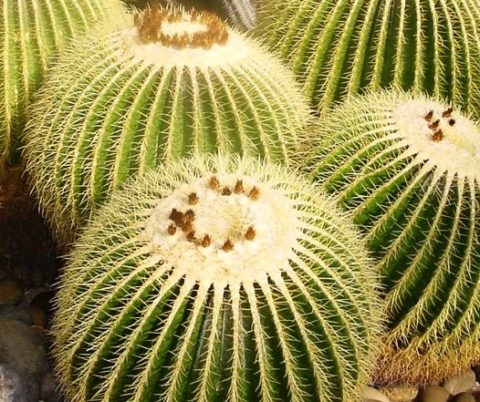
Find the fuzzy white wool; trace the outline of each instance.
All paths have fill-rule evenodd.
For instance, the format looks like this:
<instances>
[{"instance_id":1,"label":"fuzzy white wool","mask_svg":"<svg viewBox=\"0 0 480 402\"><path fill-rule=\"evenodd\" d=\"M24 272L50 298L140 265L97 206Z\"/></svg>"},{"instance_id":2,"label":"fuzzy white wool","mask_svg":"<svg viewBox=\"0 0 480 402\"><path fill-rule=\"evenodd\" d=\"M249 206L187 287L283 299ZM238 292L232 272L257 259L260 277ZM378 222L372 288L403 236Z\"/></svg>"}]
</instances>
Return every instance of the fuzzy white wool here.
<instances>
[{"instance_id":1,"label":"fuzzy white wool","mask_svg":"<svg viewBox=\"0 0 480 402\"><path fill-rule=\"evenodd\" d=\"M448 117L442 117L442 113L449 107L436 102L423 99L408 100L393 111L393 117L397 126L396 136L400 135L409 147L411 152L416 154L422 160L428 160L429 164L435 166L441 171L446 171L464 177L480 179L480 131L474 123L454 109ZM438 128L442 130L443 139L439 141L433 141L432 136L433 132L428 123L439 120ZM429 122L425 117L432 110L433 115Z\"/></svg>"},{"instance_id":2,"label":"fuzzy white wool","mask_svg":"<svg viewBox=\"0 0 480 402\"><path fill-rule=\"evenodd\" d=\"M122 38L123 46L127 55L132 57L134 61L165 68L171 68L181 66L193 68L204 68L234 64L242 60L247 60L255 55L253 48L240 35L233 31L229 30L228 41L224 44L213 44L211 48L207 49L201 48L188 48L178 49L169 46L165 46L158 42L152 43L144 43L140 40L137 29L133 27L124 30L121 34Z\"/></svg>"},{"instance_id":3,"label":"fuzzy white wool","mask_svg":"<svg viewBox=\"0 0 480 402\"><path fill-rule=\"evenodd\" d=\"M200 281L206 278L212 282L244 283L270 275L276 275L283 269L287 269L299 236L297 216L290 200L278 190L262 184L249 177L227 174L217 174L221 189L213 191L209 186L210 177L201 178L183 185L166 198L160 201L147 222L145 232L156 255L176 270L178 275L186 275L191 279ZM206 247L188 240L186 235L182 230L178 230L172 235L167 231L172 222L170 215L173 209L184 213L191 208L195 214L193 228L197 237L201 240L207 234L211 240L210 244ZM238 180L242 180L245 191L238 194L222 195L221 190L227 186L232 190ZM249 191L255 187L259 190L259 199L251 199L248 195ZM198 202L194 205L188 204L188 196L193 193L197 194ZM222 247L228 239L232 242L234 248L226 252ZM244 236L250 227L255 231L254 239L248 239Z\"/></svg>"},{"instance_id":4,"label":"fuzzy white wool","mask_svg":"<svg viewBox=\"0 0 480 402\"><path fill-rule=\"evenodd\" d=\"M160 28L160 31L164 34L170 36L182 35L183 33L192 34L199 33L208 31L208 27L206 25L199 22L187 21L179 21L177 22L171 22L173 23L164 22Z\"/></svg>"}]
</instances>

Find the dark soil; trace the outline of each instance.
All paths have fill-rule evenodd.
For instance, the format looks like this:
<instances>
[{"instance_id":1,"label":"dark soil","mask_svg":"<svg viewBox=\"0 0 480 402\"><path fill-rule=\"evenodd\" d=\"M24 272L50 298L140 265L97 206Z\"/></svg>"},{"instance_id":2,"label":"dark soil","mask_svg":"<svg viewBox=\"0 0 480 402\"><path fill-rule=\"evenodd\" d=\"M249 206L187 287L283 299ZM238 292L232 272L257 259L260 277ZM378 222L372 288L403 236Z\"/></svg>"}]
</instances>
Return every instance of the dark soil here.
<instances>
[{"instance_id":1,"label":"dark soil","mask_svg":"<svg viewBox=\"0 0 480 402\"><path fill-rule=\"evenodd\" d=\"M39 307L49 309L50 299L54 292L48 290L52 288L57 279L61 262L57 255L54 242L45 223L39 214L35 203L30 195L22 174L22 166L7 167L5 172L0 176L0 279L14 279L23 284L26 293L47 293L41 297L36 297Z\"/></svg>"}]
</instances>

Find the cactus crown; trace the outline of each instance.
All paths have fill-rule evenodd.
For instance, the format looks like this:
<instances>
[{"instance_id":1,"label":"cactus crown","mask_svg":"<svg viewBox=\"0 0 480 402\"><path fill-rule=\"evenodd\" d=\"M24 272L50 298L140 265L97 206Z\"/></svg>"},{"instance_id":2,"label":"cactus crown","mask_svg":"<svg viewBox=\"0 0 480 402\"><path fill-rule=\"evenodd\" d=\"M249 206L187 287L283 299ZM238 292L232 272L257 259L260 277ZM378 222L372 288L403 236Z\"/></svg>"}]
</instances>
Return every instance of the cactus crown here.
<instances>
[{"instance_id":1,"label":"cactus crown","mask_svg":"<svg viewBox=\"0 0 480 402\"><path fill-rule=\"evenodd\" d=\"M291 74L280 62L243 34L225 27L221 22L208 14L190 13L180 9L165 9L153 8L135 18L123 11L81 40L77 41L61 55L40 95L29 111L30 123L26 131L28 164L27 169L45 215L52 222L60 242L70 242L76 229L89 218L91 211L107 199L112 189L120 188L128 177L143 174L168 159L178 159L196 153L234 153L264 157L270 161L288 163L291 153L299 146L301 129L309 119L308 107ZM208 49L200 45L215 38L222 41L228 33L226 43L213 43ZM192 44L182 48L171 43L186 41ZM212 36L201 36L210 29Z\"/></svg>"},{"instance_id":2,"label":"cactus crown","mask_svg":"<svg viewBox=\"0 0 480 402\"><path fill-rule=\"evenodd\" d=\"M200 48L209 49L215 44L224 45L228 39L229 34L226 26L217 16L212 13L206 12L198 12L194 11L190 13L178 10L173 10L161 9L159 4L155 3L148 9L135 15L134 20L134 24L137 29L139 37L142 43L158 43L164 46L174 47L178 49L191 48Z\"/></svg>"},{"instance_id":3,"label":"cactus crown","mask_svg":"<svg viewBox=\"0 0 480 402\"><path fill-rule=\"evenodd\" d=\"M394 116L397 126L397 132L404 137L408 143L410 150L442 171L446 171L464 177L480 179L480 131L474 123L452 107L443 105L435 101L423 99L413 99L399 105L394 112Z\"/></svg>"},{"instance_id":4,"label":"cactus crown","mask_svg":"<svg viewBox=\"0 0 480 402\"><path fill-rule=\"evenodd\" d=\"M272 267L276 269L288 265L288 260L298 232L296 215L288 199L277 190L268 187L249 177L227 174L199 178L173 191L171 195L160 201L151 216L146 227L146 235L154 249L157 256L168 261L179 270L199 281L206 278L215 282L241 283L253 277L258 273L269 274Z\"/></svg>"},{"instance_id":5,"label":"cactus crown","mask_svg":"<svg viewBox=\"0 0 480 402\"><path fill-rule=\"evenodd\" d=\"M247 57L252 57L252 51L239 34L230 28L215 14L205 11L186 10L181 8L161 8L159 4L154 3L147 9L134 15L132 26L124 31L124 49L135 57L137 61L160 66L172 65L207 66L232 63Z\"/></svg>"}]
</instances>

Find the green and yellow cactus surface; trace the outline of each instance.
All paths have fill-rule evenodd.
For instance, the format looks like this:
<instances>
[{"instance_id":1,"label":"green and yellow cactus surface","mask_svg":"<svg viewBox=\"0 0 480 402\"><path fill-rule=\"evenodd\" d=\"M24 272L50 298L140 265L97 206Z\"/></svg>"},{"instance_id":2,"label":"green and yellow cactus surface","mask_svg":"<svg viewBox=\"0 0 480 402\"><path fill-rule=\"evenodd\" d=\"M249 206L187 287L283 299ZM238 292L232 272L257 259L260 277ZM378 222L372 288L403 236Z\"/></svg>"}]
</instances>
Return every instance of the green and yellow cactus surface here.
<instances>
[{"instance_id":1,"label":"green and yellow cactus surface","mask_svg":"<svg viewBox=\"0 0 480 402\"><path fill-rule=\"evenodd\" d=\"M315 108L322 111L347 95L388 87L393 84L404 89L420 90L446 99L465 111L480 114L480 15L478 0L450 0L446 1L420 0L393 1L389 0L289 0L269 0L262 14L259 32L270 48L290 64Z\"/></svg>"},{"instance_id":2,"label":"green and yellow cactus surface","mask_svg":"<svg viewBox=\"0 0 480 402\"><path fill-rule=\"evenodd\" d=\"M0 163L18 161L22 139L22 130L26 120L26 109L34 94L41 85L52 56L61 49L72 39L86 33L94 24L107 19L112 10L121 8L117 0L2 0L0 10Z\"/></svg>"},{"instance_id":3,"label":"green and yellow cactus surface","mask_svg":"<svg viewBox=\"0 0 480 402\"><path fill-rule=\"evenodd\" d=\"M214 156L171 162L125 186L97 214L78 239L62 278L53 330L56 340L57 373L71 402L120 401L243 401L351 402L366 383L373 365L380 325L379 302L375 292L377 282L362 242L353 226L335 206L333 202L318 194L318 189L297 173L280 166L247 158Z\"/></svg>"},{"instance_id":4,"label":"green and yellow cactus surface","mask_svg":"<svg viewBox=\"0 0 480 402\"><path fill-rule=\"evenodd\" d=\"M426 383L444 379L480 361L480 132L477 124L447 103L424 96L392 91L350 97L340 106L325 115L317 129L321 140L312 153L308 167L323 189L335 196L339 205L350 213L355 223L360 226L367 240L367 246L376 259L385 293L389 326L384 355L378 373L381 381L392 384L396 382Z\"/></svg>"},{"instance_id":5,"label":"green and yellow cactus surface","mask_svg":"<svg viewBox=\"0 0 480 402\"><path fill-rule=\"evenodd\" d=\"M95 207L105 201L112 190L118 188L131 176L142 174L168 159L178 159L193 153L235 153L261 156L276 162L287 162L290 154L298 146L298 132L307 120L309 113L307 103L297 87L291 74L280 62L242 34L231 29L213 14L153 7L134 17L119 14L115 27L103 27L84 39L75 42L59 59L41 95L31 109L31 118L27 133L27 169L43 210L59 238L69 241L74 235L75 229L86 221Z\"/></svg>"}]
</instances>

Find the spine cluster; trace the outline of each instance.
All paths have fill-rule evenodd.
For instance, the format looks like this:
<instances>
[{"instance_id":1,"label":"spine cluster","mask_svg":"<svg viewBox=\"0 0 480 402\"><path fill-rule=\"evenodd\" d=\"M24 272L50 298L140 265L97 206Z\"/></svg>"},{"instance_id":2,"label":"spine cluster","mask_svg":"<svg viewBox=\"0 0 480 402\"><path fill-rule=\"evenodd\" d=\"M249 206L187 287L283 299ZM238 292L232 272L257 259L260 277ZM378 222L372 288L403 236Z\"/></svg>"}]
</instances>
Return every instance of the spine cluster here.
<instances>
[{"instance_id":1,"label":"spine cluster","mask_svg":"<svg viewBox=\"0 0 480 402\"><path fill-rule=\"evenodd\" d=\"M207 49L211 48L214 44L225 45L229 35L227 27L216 15L209 13L192 11L190 14L180 10L173 10L162 9L159 4L154 3L149 9L134 16L134 24L138 31L140 40L144 43L158 43L168 47L172 47L176 49L193 48L200 48ZM171 35L163 32L162 27L165 24L178 24L185 23L199 24L204 26L206 29L192 34L187 32Z\"/></svg>"},{"instance_id":2,"label":"spine cluster","mask_svg":"<svg viewBox=\"0 0 480 402\"><path fill-rule=\"evenodd\" d=\"M261 5L265 0L222 0L223 8L231 21L237 26L241 27L246 30L254 28L257 22L257 14L259 9Z\"/></svg>"},{"instance_id":3,"label":"spine cluster","mask_svg":"<svg viewBox=\"0 0 480 402\"><path fill-rule=\"evenodd\" d=\"M226 20L232 25L243 30L248 30L255 27L257 20L257 14L260 7L264 2L264 0L160 0L152 2L154 5L159 4L165 7L174 6L182 6L188 9L193 9L214 12ZM136 9L142 9L152 5L151 0L123 0L125 4Z\"/></svg>"}]
</instances>

